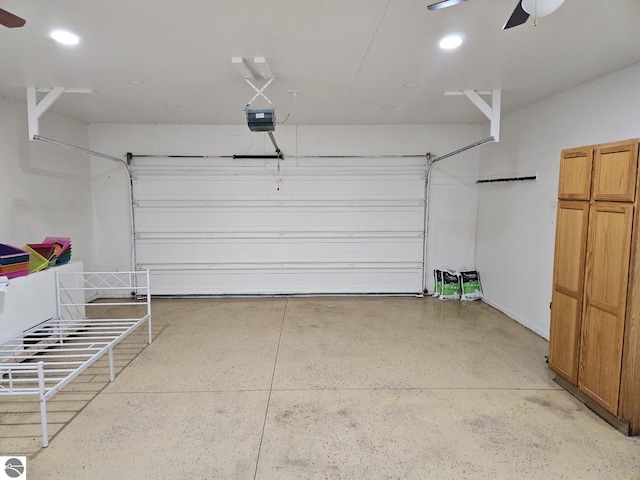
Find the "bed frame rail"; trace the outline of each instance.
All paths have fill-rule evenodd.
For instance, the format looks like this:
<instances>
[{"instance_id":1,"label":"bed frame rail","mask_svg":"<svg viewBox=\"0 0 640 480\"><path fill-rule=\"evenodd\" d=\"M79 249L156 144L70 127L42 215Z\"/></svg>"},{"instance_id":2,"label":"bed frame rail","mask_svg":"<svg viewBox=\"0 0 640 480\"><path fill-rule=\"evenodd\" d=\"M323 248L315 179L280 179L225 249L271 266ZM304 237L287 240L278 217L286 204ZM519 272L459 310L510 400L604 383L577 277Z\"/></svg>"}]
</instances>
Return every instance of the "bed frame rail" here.
<instances>
[{"instance_id":1,"label":"bed frame rail","mask_svg":"<svg viewBox=\"0 0 640 480\"><path fill-rule=\"evenodd\" d=\"M143 323L147 324L149 345L152 340L149 271L133 271L129 272L102 272L56 273L57 316L7 341L0 345L0 395L39 395L40 403L43 448L48 446L47 417L46 402L107 352L109 361L110 380L115 381L115 368L113 356L113 348Z\"/></svg>"}]
</instances>

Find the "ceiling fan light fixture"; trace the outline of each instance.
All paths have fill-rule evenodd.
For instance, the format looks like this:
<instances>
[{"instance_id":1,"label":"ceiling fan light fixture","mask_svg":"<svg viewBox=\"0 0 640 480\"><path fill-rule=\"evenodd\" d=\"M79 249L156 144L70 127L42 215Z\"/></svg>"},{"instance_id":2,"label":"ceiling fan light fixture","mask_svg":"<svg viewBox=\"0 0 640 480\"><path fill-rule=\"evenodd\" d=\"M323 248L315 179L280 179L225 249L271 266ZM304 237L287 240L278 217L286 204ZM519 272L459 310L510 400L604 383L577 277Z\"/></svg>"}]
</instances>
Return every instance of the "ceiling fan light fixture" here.
<instances>
[{"instance_id":1,"label":"ceiling fan light fixture","mask_svg":"<svg viewBox=\"0 0 640 480\"><path fill-rule=\"evenodd\" d=\"M551 14L557 10L564 2L564 0L522 0L522 9L527 13L532 16L536 18L545 17Z\"/></svg>"}]
</instances>

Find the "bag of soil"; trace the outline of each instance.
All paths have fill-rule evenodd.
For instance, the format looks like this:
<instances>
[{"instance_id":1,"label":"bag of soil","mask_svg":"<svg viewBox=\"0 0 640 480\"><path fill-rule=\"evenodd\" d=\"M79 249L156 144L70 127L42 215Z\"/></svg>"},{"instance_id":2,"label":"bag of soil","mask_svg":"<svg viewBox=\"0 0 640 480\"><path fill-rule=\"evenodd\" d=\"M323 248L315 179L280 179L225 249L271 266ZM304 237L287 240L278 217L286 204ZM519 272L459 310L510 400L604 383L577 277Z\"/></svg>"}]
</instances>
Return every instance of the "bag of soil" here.
<instances>
[{"instance_id":1,"label":"bag of soil","mask_svg":"<svg viewBox=\"0 0 640 480\"><path fill-rule=\"evenodd\" d=\"M483 296L478 270L459 270L459 274L461 290L461 299L469 301L481 299Z\"/></svg>"},{"instance_id":2,"label":"bag of soil","mask_svg":"<svg viewBox=\"0 0 640 480\"><path fill-rule=\"evenodd\" d=\"M434 272L434 291L432 295L434 297L438 298L442 292L442 270L438 269L434 269L433 274Z\"/></svg>"},{"instance_id":3,"label":"bag of soil","mask_svg":"<svg viewBox=\"0 0 640 480\"><path fill-rule=\"evenodd\" d=\"M459 300L461 295L460 284L459 277L457 273L449 270L442 270L442 289L439 298L443 300Z\"/></svg>"}]
</instances>

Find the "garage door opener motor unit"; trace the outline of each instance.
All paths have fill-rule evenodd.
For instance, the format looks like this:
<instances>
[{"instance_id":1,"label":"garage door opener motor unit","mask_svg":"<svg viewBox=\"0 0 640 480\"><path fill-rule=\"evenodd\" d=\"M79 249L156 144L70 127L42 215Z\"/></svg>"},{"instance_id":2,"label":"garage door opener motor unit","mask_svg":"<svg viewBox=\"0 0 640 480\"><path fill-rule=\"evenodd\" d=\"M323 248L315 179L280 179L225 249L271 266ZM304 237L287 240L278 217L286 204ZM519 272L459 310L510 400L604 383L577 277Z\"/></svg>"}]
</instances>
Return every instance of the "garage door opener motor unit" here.
<instances>
[{"instance_id":1,"label":"garage door opener motor unit","mask_svg":"<svg viewBox=\"0 0 640 480\"><path fill-rule=\"evenodd\" d=\"M247 123L250 130L258 132L266 132L275 131L275 123L276 121L274 109L255 109L247 108L246 113Z\"/></svg>"}]
</instances>

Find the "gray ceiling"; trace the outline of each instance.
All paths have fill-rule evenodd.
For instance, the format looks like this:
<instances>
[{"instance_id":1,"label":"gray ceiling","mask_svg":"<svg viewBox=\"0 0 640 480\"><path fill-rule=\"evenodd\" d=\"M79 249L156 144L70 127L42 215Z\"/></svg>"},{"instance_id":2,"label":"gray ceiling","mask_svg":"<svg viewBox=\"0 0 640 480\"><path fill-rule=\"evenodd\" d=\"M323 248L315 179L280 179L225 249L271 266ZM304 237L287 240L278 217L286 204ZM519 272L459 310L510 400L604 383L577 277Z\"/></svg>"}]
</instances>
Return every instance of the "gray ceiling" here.
<instances>
[{"instance_id":1,"label":"gray ceiling","mask_svg":"<svg viewBox=\"0 0 640 480\"><path fill-rule=\"evenodd\" d=\"M94 94L65 94L51 110L86 122L244 124L244 106L254 93L231 64L232 56L266 56L277 79L265 92L275 104L279 122L290 113L287 124L425 124L478 123L485 119L465 97L443 97L444 91L467 89L502 89L503 112L513 111L640 61L640 0L568 0L551 16L505 31L500 29L513 10L518 0L472 0L438 12L425 9L433 0L49 0L0 0L0 7L27 19L26 27L14 29L0 27L0 95L25 100L25 86L91 88ZM79 46L69 47L58 45L47 36L55 28L67 28L82 37ZM451 32L463 33L466 42L456 51L441 51L437 40ZM126 83L131 79L146 81L142 87ZM294 96L289 90L300 90L292 112ZM420 83L418 87L406 88L405 83ZM255 101L254 107L266 106L265 102Z\"/></svg>"}]
</instances>

